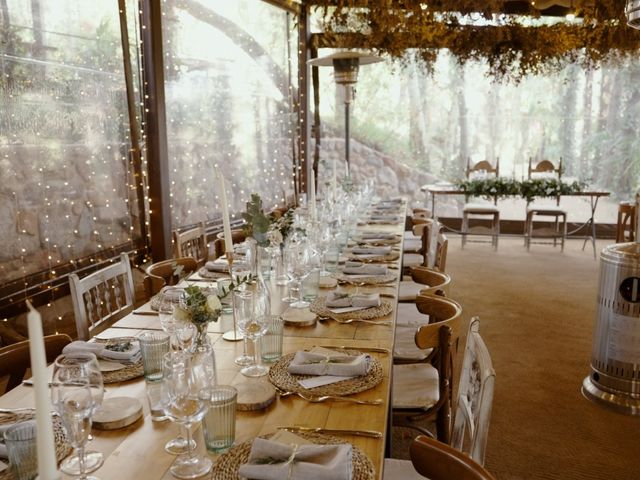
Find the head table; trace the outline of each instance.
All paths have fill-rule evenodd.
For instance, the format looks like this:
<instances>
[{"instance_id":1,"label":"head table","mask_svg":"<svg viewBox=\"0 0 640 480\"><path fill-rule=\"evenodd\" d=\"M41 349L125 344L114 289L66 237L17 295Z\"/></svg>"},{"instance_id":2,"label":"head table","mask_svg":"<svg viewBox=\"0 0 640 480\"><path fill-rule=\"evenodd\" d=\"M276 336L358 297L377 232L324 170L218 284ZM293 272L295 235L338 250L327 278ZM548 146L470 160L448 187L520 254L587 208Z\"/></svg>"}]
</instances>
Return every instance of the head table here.
<instances>
[{"instance_id":1,"label":"head table","mask_svg":"<svg viewBox=\"0 0 640 480\"><path fill-rule=\"evenodd\" d=\"M296 396L281 397L263 411L237 411L236 444L258 436L276 432L278 426L302 426L335 429L375 430L384 434L381 439L342 435L340 437L356 446L370 458L376 470L376 478L381 478L385 449L388 445L391 389L390 377L396 313L400 260L398 258L390 271L398 273L396 281L381 285L352 286L342 285L342 289L385 293L385 300L392 302L393 312L379 320L391 321L390 325L375 325L364 323L341 324L330 320L317 322L312 326L298 327L285 325L284 331L283 354L318 346L384 347L391 353L371 353L382 365L384 376L383 381L375 387L350 397L369 400L382 399L382 405L363 405L341 402L311 403ZM164 444L178 433L178 425L168 421L151 422L143 377L131 381L105 385L105 398L125 396L138 398L144 406L144 417L127 428L108 431L93 429L90 448L102 452L105 457L104 465L93 474L103 479L173 479L169 469L176 457L164 452ZM243 342L229 342L222 339L222 333L232 328L232 316L223 316L218 322L210 324L209 336L215 351L219 384L233 384L243 382L268 382L267 377L255 378L244 377L233 360L242 352ZM131 313L100 334L100 338L134 336L145 330L162 330L158 316ZM0 397L0 408L7 409L34 406L32 387L22 385ZM361 225L357 229L398 234L402 240L406 207L403 203L400 223L387 225ZM284 309L279 299L285 294L285 287L278 287L271 281L271 294L277 308ZM198 452L207 455L200 426L194 429ZM137 312L150 312L149 303L137 308ZM331 290L320 288L320 296L326 295ZM214 462L218 455L208 453ZM395 246L402 252L402 241ZM206 285L201 280L193 284Z\"/></svg>"}]
</instances>

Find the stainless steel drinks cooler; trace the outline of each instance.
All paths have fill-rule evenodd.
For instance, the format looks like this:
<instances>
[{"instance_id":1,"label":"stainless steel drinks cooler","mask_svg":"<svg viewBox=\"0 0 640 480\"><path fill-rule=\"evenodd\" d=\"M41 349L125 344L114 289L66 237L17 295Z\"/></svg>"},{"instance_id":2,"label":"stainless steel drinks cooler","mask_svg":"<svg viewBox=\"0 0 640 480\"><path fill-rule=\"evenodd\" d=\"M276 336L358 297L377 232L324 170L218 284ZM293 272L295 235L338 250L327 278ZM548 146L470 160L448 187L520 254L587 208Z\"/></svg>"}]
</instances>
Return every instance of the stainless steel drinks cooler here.
<instances>
[{"instance_id":1,"label":"stainless steel drinks cooler","mask_svg":"<svg viewBox=\"0 0 640 480\"><path fill-rule=\"evenodd\" d=\"M640 243L632 243L612 244L604 249L601 254L598 302L593 342L590 375L583 380L582 391L587 398L627 414L640 415Z\"/></svg>"}]
</instances>

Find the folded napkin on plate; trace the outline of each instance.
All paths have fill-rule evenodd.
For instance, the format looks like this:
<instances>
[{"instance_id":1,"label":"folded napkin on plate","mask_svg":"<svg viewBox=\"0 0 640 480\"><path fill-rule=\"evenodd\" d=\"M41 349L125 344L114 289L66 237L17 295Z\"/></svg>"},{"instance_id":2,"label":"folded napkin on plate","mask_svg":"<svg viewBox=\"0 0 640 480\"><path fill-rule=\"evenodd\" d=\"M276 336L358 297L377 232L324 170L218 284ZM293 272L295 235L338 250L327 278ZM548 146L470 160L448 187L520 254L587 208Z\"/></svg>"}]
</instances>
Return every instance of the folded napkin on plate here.
<instances>
[{"instance_id":1,"label":"folded napkin on plate","mask_svg":"<svg viewBox=\"0 0 640 480\"><path fill-rule=\"evenodd\" d=\"M371 357L365 353L357 356L349 355L339 352L334 352L327 354L313 352L297 351L294 357L288 368L289 374L314 375L321 375L342 376L349 377L366 375L369 369L371 361Z\"/></svg>"},{"instance_id":2,"label":"folded napkin on plate","mask_svg":"<svg viewBox=\"0 0 640 480\"><path fill-rule=\"evenodd\" d=\"M380 247L356 247L352 248L352 253L355 255L387 255L391 253L392 249L390 246L382 246Z\"/></svg>"},{"instance_id":3,"label":"folded napkin on plate","mask_svg":"<svg viewBox=\"0 0 640 480\"><path fill-rule=\"evenodd\" d=\"M100 358L126 363L135 363L141 358L140 347L138 343L131 341L128 349L124 351L117 351L106 348L106 344L94 342L74 341L63 348L63 353L69 354L76 353L93 353Z\"/></svg>"},{"instance_id":4,"label":"folded napkin on plate","mask_svg":"<svg viewBox=\"0 0 640 480\"><path fill-rule=\"evenodd\" d=\"M399 219L400 218L396 215L382 214L375 215L377 214L374 214L370 216L370 220L385 221L398 221Z\"/></svg>"},{"instance_id":5,"label":"folded napkin on plate","mask_svg":"<svg viewBox=\"0 0 640 480\"><path fill-rule=\"evenodd\" d=\"M229 267L226 258L222 261L217 260L213 261L209 261L205 263L205 268L209 271L217 272L221 272L225 273L229 271ZM224 257L219 257L222 258Z\"/></svg>"},{"instance_id":6,"label":"folded napkin on plate","mask_svg":"<svg viewBox=\"0 0 640 480\"><path fill-rule=\"evenodd\" d=\"M240 466L238 473L240 477L261 480L280 480L284 479L297 480L350 480L352 476L352 446L348 444L330 445L319 445L307 444L301 445L294 443L287 444L260 438L256 438L253 442L248 462Z\"/></svg>"},{"instance_id":7,"label":"folded napkin on plate","mask_svg":"<svg viewBox=\"0 0 640 480\"><path fill-rule=\"evenodd\" d=\"M376 307L380 305L380 296L376 293L366 294L350 295L345 293L331 292L327 297L325 303L326 307L331 308L358 307Z\"/></svg>"},{"instance_id":8,"label":"folded napkin on plate","mask_svg":"<svg viewBox=\"0 0 640 480\"><path fill-rule=\"evenodd\" d=\"M394 239L397 237L393 234L388 233L370 232L365 232L361 234L361 238L366 239Z\"/></svg>"},{"instance_id":9,"label":"folded napkin on plate","mask_svg":"<svg viewBox=\"0 0 640 480\"><path fill-rule=\"evenodd\" d=\"M387 267L382 265L362 264L358 266L350 266L346 264L343 270L343 274L354 275L371 275L375 276L380 275L387 275ZM358 262L346 262L349 263L360 263Z\"/></svg>"}]
</instances>

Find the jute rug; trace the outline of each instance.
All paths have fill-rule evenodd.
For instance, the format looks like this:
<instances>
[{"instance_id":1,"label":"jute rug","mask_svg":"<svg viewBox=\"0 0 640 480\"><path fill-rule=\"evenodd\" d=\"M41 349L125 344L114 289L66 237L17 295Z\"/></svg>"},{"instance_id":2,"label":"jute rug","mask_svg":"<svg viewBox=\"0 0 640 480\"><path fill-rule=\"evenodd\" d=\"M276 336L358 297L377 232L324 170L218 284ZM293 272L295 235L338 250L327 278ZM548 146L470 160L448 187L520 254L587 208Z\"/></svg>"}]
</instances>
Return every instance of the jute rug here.
<instances>
[{"instance_id":1,"label":"jute rug","mask_svg":"<svg viewBox=\"0 0 640 480\"><path fill-rule=\"evenodd\" d=\"M501 480L530 479L595 479L640 480L640 418L622 415L592 403L581 395L580 386L589 368L598 283L599 251L610 242L598 241L598 261L594 260L590 245L582 252L582 241L567 241L564 253L548 245L533 245L528 253L520 238L501 238L497 253L487 244L468 243L461 251L459 237L451 236L450 241L447 271L452 277L453 285L450 296L463 304L465 325L474 314L480 316L482 335L491 353L497 377L485 466ZM394 432L394 456L404 457L408 442L400 432Z\"/></svg>"}]
</instances>

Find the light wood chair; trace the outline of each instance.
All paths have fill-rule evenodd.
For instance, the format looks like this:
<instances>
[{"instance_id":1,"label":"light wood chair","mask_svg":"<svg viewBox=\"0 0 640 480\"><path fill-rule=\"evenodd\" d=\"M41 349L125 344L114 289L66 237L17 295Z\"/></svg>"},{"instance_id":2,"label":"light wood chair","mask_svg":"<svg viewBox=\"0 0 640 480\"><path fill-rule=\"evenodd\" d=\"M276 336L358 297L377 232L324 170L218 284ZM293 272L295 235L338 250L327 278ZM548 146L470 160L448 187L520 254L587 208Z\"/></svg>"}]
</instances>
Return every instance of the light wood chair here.
<instances>
[{"instance_id":1,"label":"light wood chair","mask_svg":"<svg viewBox=\"0 0 640 480\"><path fill-rule=\"evenodd\" d=\"M165 286L169 286L176 285L182 277L194 272L198 269L198 264L195 258L189 257L183 257L154 263L150 265L145 269L146 275L143 280L144 285L148 296L150 297L156 294Z\"/></svg>"},{"instance_id":2,"label":"light wood chair","mask_svg":"<svg viewBox=\"0 0 640 480\"><path fill-rule=\"evenodd\" d=\"M203 222L200 222L198 226L183 232L176 230L173 231L174 248L174 255L176 258L191 257L195 259L199 266L203 266L208 259L209 253L206 238L206 233Z\"/></svg>"},{"instance_id":3,"label":"light wood chair","mask_svg":"<svg viewBox=\"0 0 640 480\"><path fill-rule=\"evenodd\" d=\"M69 281L73 305L78 336L82 340L86 340L133 310L134 300L134 289L133 278L129 258L126 253L121 253L120 261L93 273L81 279L75 273L69 275Z\"/></svg>"},{"instance_id":4,"label":"light wood chair","mask_svg":"<svg viewBox=\"0 0 640 480\"><path fill-rule=\"evenodd\" d=\"M31 364L29 348L30 343L28 339L5 347L0 348L0 378L8 375L9 377L6 385L5 392L0 392L2 394L20 385L24 378L26 371L30 368ZM56 334L44 337L46 360L49 363L53 362L65 346L71 342L71 338L67 335L63 334Z\"/></svg>"},{"instance_id":5,"label":"light wood chair","mask_svg":"<svg viewBox=\"0 0 640 480\"><path fill-rule=\"evenodd\" d=\"M616 238L616 243L632 242L635 238L636 224L636 204L633 202L620 202L618 208Z\"/></svg>"},{"instance_id":6,"label":"light wood chair","mask_svg":"<svg viewBox=\"0 0 640 480\"><path fill-rule=\"evenodd\" d=\"M530 249L531 241L534 236L534 225L535 217L551 218L553 225L551 229L539 230L539 237L553 238L553 245L556 246L559 237L561 241L561 251L563 251L567 232L567 211L560 206L560 195L555 198L555 205L546 205L531 203L527 204L525 226L525 244L528 250ZM543 160L532 167L532 158L529 159L528 176L529 180L535 176L553 174L560 182L562 174L562 159L561 157L557 169L551 161L547 160Z\"/></svg>"},{"instance_id":7,"label":"light wood chair","mask_svg":"<svg viewBox=\"0 0 640 480\"><path fill-rule=\"evenodd\" d=\"M442 227L438 222L438 231L437 244L434 251L431 247L431 239L434 238L432 230L437 223L433 220L428 221L414 225L413 230L414 235L419 236L421 240L421 246L419 251L415 253L404 252L402 258L402 267L403 275L411 275L411 268L418 266L425 266L443 272L445 272L448 248L448 239L445 234L441 233Z\"/></svg>"},{"instance_id":8,"label":"light wood chair","mask_svg":"<svg viewBox=\"0 0 640 480\"><path fill-rule=\"evenodd\" d=\"M409 280L403 280L400 282L399 289L398 301L404 303L414 303L417 295L421 293L429 294L430 293L447 296L451 282L451 277L445 273L423 266L417 266L410 269L412 278Z\"/></svg>"},{"instance_id":9,"label":"light wood chair","mask_svg":"<svg viewBox=\"0 0 640 480\"><path fill-rule=\"evenodd\" d=\"M451 423L453 372L453 358L460 331L462 308L454 301L441 297L430 295L419 295L416 299L416 305L421 313L429 316L429 324L423 325L415 329L415 344L420 350L433 349L431 363L420 363L393 365L392 405L393 425L411 428L427 435L434 436L427 428L419 423L429 418L435 417L437 438L449 444L451 436Z\"/></svg>"},{"instance_id":10,"label":"light wood chair","mask_svg":"<svg viewBox=\"0 0 640 480\"><path fill-rule=\"evenodd\" d=\"M477 200L471 203L468 194L465 199L465 204L463 207L463 214L461 231L462 247L463 249L467 241L467 236L471 234L476 235L491 235L491 243L497 250L500 231L500 212L497 206L497 195L493 199L493 203ZM466 178L469 179L474 173L481 172L488 174L493 174L497 179L499 176L499 158L496 158L496 163L495 168L487 159L476 163L472 167L470 158L468 158L466 172ZM492 225L487 234L484 230L485 227L478 226L470 227L470 220L476 219L486 221L488 216ZM483 232L478 230L483 227ZM476 229L475 233L472 229Z\"/></svg>"},{"instance_id":11,"label":"light wood chair","mask_svg":"<svg viewBox=\"0 0 640 480\"><path fill-rule=\"evenodd\" d=\"M219 232L216 236L216 240L214 243L214 249L216 258L225 255L225 251L224 232ZM232 229L231 232L232 240L234 245L245 241L247 237L247 232L243 229Z\"/></svg>"},{"instance_id":12,"label":"light wood chair","mask_svg":"<svg viewBox=\"0 0 640 480\"><path fill-rule=\"evenodd\" d=\"M412 442L410 449L411 461L416 471L430 480L495 480L494 476L471 458L458 450L444 443L428 437L420 435Z\"/></svg>"},{"instance_id":13,"label":"light wood chair","mask_svg":"<svg viewBox=\"0 0 640 480\"><path fill-rule=\"evenodd\" d=\"M485 451L491 414L495 379L495 374L489 352L479 332L480 321L478 317L473 317L470 323L466 344L457 398L457 406L454 418L451 443L453 447L467 454L480 465L484 465Z\"/></svg>"}]
</instances>

